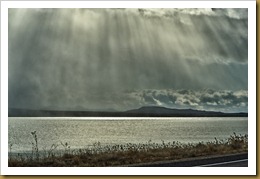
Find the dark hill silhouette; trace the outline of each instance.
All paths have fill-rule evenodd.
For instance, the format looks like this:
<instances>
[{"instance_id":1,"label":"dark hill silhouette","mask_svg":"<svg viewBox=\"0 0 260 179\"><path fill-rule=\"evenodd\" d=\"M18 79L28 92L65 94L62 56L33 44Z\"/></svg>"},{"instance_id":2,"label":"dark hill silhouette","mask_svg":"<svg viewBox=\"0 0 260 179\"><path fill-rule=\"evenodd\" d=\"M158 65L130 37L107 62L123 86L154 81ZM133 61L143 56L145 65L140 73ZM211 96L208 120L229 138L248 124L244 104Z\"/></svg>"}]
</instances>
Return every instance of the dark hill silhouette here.
<instances>
[{"instance_id":1,"label":"dark hill silhouette","mask_svg":"<svg viewBox=\"0 0 260 179\"><path fill-rule=\"evenodd\" d=\"M154 106L146 106L138 109L130 110L126 112L128 114L133 115L131 114L136 114L136 116L153 117L161 117L159 116L166 117L241 117L246 117L249 115L246 113L226 113L211 111L203 111L191 109L174 109L162 107Z\"/></svg>"},{"instance_id":2,"label":"dark hill silhouette","mask_svg":"<svg viewBox=\"0 0 260 179\"><path fill-rule=\"evenodd\" d=\"M163 107L151 106L146 106L144 107L140 107L142 108L127 111L127 113L145 114L150 115L182 115L186 116L193 115L191 116L198 115L204 115L208 114L215 115L220 115L225 114L220 112L202 111L190 109L172 109Z\"/></svg>"},{"instance_id":3,"label":"dark hill silhouette","mask_svg":"<svg viewBox=\"0 0 260 179\"><path fill-rule=\"evenodd\" d=\"M247 117L249 113L226 113L211 111L203 111L191 109L172 109L163 107L153 106L146 106L138 109L134 109L122 112L118 112L110 111L112 112L102 111L72 111L50 110L37 110L25 109L9 108L8 115L10 117Z\"/></svg>"}]
</instances>

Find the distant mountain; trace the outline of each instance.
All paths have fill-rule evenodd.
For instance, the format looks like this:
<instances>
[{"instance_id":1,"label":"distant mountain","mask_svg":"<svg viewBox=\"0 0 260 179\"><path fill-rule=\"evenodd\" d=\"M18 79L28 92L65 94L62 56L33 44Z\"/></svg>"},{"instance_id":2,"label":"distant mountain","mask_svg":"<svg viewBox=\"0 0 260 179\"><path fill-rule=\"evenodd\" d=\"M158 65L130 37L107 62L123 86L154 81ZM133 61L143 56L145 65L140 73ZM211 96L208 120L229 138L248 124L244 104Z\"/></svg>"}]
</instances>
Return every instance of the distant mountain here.
<instances>
[{"instance_id":1,"label":"distant mountain","mask_svg":"<svg viewBox=\"0 0 260 179\"><path fill-rule=\"evenodd\" d=\"M138 109L135 109L127 111L127 113L135 113L152 114L199 114L207 112L205 111L201 111L190 109L173 109L164 107L152 106L144 106L146 107L142 107ZM213 112L216 113L221 114L221 112Z\"/></svg>"},{"instance_id":2,"label":"distant mountain","mask_svg":"<svg viewBox=\"0 0 260 179\"><path fill-rule=\"evenodd\" d=\"M148 106L144 107L140 107L142 108L131 110L125 112L129 114L134 114L147 117L153 116L156 117L164 116L162 117L223 117L230 117L232 116L237 117L242 116L240 117L248 116L248 114L246 113L226 113L211 111L203 111L191 109L174 109L162 107L154 106Z\"/></svg>"},{"instance_id":3,"label":"distant mountain","mask_svg":"<svg viewBox=\"0 0 260 179\"><path fill-rule=\"evenodd\" d=\"M110 111L73 111L51 110L37 110L25 109L9 108L8 115L10 117L247 117L249 113L226 113L211 111L203 111L191 109L172 109L163 107L153 106L147 106L136 109L134 109L122 112Z\"/></svg>"}]
</instances>

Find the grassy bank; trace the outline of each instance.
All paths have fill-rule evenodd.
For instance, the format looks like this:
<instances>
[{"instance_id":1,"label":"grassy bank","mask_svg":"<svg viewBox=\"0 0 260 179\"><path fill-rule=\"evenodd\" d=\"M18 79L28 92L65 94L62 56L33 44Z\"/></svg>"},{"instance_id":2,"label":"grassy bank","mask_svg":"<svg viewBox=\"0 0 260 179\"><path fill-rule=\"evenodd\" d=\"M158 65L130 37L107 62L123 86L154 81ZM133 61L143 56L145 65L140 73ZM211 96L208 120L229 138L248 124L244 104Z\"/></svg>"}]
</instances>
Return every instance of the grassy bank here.
<instances>
[{"instance_id":1,"label":"grassy bank","mask_svg":"<svg viewBox=\"0 0 260 179\"><path fill-rule=\"evenodd\" d=\"M235 133L225 140L220 140L216 139L210 142L201 142L194 144L185 144L175 141L167 143L163 142L159 144L149 141L144 144L138 144L112 145L102 146L98 142L92 147L84 149L71 150L69 144L63 144L64 150L61 152L55 152L55 147L51 147L50 151L46 151L44 155L40 155L38 150L37 137L36 133L33 134L35 142L33 145L32 154L29 156L18 154L14 157L9 156L8 165L10 167L92 167L115 166L158 161L167 160L175 160L194 157L221 154L229 154L234 153L247 152L248 148L248 135L236 135Z\"/></svg>"}]
</instances>

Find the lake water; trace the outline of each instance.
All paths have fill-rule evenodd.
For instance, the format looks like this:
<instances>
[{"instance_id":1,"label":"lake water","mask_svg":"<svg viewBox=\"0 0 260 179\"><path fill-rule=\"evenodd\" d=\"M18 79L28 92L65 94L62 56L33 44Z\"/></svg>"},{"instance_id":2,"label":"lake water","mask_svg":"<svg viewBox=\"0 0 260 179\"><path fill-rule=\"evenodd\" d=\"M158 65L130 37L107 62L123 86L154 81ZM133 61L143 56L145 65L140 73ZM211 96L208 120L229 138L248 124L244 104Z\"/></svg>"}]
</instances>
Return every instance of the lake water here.
<instances>
[{"instance_id":1,"label":"lake water","mask_svg":"<svg viewBox=\"0 0 260 179\"><path fill-rule=\"evenodd\" d=\"M234 132L238 134L248 134L248 117L231 118L227 117L223 118L214 117L194 118L183 118L151 119L121 119L117 120L109 119L100 119L68 118L19 118L9 117L8 134L9 144L12 144L12 152L18 152L31 151L32 147L32 143L34 140L31 134L32 131L37 131L39 149L41 150L50 148L52 144L57 144L61 147L61 143L68 143L73 148L82 148L90 146L99 141L102 145L136 143L146 143L150 140L157 143L167 142L178 141L184 143L189 143L213 141L215 137L218 139L227 139Z\"/></svg>"}]
</instances>

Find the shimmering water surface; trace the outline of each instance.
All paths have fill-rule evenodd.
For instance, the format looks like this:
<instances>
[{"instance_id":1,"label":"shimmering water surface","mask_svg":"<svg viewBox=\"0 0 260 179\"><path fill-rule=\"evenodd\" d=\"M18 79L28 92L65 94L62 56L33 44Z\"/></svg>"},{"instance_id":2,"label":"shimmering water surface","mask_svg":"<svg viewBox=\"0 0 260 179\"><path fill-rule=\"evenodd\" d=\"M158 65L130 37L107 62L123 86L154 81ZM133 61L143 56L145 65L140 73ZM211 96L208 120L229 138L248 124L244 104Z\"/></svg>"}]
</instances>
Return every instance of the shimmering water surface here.
<instances>
[{"instance_id":1,"label":"shimmering water surface","mask_svg":"<svg viewBox=\"0 0 260 179\"><path fill-rule=\"evenodd\" d=\"M68 143L73 148L82 148L90 146L99 141L103 145L134 143L146 143L150 140L153 142L161 143L162 141L167 142L177 141L185 143L192 143L202 141L213 141L215 137L218 139L226 139L235 132L235 133L244 135L248 133L248 121L247 117L231 118L212 118L208 117L200 118L181 118L159 119L104 119L106 118L101 119L69 118L9 118L8 133L9 146L12 143L12 152L31 151L32 147L32 143L34 140L31 134L32 131L37 131L38 145L40 150L49 149L52 144L58 144L61 148L61 143Z\"/></svg>"}]
</instances>

